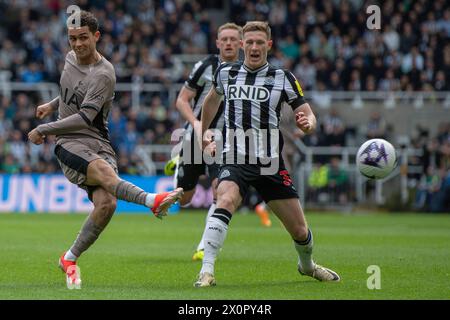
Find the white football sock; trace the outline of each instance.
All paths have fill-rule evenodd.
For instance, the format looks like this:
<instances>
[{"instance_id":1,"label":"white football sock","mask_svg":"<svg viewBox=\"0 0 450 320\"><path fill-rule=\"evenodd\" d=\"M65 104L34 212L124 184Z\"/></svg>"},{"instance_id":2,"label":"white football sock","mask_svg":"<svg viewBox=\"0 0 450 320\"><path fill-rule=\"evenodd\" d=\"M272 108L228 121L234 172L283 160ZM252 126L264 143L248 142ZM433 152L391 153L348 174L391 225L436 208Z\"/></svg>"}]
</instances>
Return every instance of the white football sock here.
<instances>
[{"instance_id":1,"label":"white football sock","mask_svg":"<svg viewBox=\"0 0 450 320\"><path fill-rule=\"evenodd\" d=\"M197 247L197 251L202 250L204 250L204 240L207 223L209 219L212 215L214 212L216 208L216 204L217 203L213 202L210 207L207 214L205 221L205 228L203 232L202 237Z\"/></svg>"},{"instance_id":2,"label":"white football sock","mask_svg":"<svg viewBox=\"0 0 450 320\"><path fill-rule=\"evenodd\" d=\"M68 250L65 255L64 258L65 260L72 261L76 261L78 257L74 255L71 251L72 250Z\"/></svg>"},{"instance_id":3,"label":"white football sock","mask_svg":"<svg viewBox=\"0 0 450 320\"><path fill-rule=\"evenodd\" d=\"M214 275L214 266L217 255L223 244L226 237L228 228L228 224L231 218L231 213L221 208L215 210L214 214L209 218L206 227L204 238L204 256L200 273L208 272Z\"/></svg>"},{"instance_id":4,"label":"white football sock","mask_svg":"<svg viewBox=\"0 0 450 320\"><path fill-rule=\"evenodd\" d=\"M146 195L145 202L145 206L150 207L148 208L152 208L154 204L155 200L157 194L153 193L149 193Z\"/></svg>"},{"instance_id":5,"label":"white football sock","mask_svg":"<svg viewBox=\"0 0 450 320\"><path fill-rule=\"evenodd\" d=\"M294 244L299 256L299 261L301 270L305 273L309 273L313 271L314 269L314 265L315 265L312 258L313 244L313 238L311 230L308 229L308 236L306 240L301 242L299 241L294 240Z\"/></svg>"}]
</instances>

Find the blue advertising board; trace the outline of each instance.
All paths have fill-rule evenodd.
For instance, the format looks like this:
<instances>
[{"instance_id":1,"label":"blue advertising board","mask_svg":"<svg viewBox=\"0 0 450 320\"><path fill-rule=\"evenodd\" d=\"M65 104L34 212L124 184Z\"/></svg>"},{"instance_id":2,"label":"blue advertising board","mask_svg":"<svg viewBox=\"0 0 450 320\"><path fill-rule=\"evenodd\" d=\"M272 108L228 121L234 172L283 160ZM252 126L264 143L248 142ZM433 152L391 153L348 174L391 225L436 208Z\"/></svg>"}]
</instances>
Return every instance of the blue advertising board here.
<instances>
[{"instance_id":1,"label":"blue advertising board","mask_svg":"<svg viewBox=\"0 0 450 320\"><path fill-rule=\"evenodd\" d=\"M44 212L65 213L90 212L93 207L84 190L69 182L63 175L57 174L38 174L6 175L0 175L0 213L5 212ZM158 193L174 189L173 177L157 176L141 176L123 175L121 178L130 182L149 192ZM121 213L147 213L150 211L146 207L120 200L118 203L116 212ZM179 207L176 203L168 213L174 213L179 211Z\"/></svg>"}]
</instances>

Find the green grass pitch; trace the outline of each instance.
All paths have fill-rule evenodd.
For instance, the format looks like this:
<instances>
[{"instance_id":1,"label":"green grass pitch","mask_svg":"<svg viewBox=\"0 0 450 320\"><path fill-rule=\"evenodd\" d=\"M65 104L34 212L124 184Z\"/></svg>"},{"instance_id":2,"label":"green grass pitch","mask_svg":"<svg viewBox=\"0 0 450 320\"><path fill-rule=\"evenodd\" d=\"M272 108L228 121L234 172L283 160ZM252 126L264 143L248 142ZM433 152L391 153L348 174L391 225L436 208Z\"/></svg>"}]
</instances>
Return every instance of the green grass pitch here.
<instances>
[{"instance_id":1,"label":"green grass pitch","mask_svg":"<svg viewBox=\"0 0 450 320\"><path fill-rule=\"evenodd\" d=\"M381 214L353 215L309 213L307 217L315 238L314 258L317 262L338 272L343 280L339 283L322 283L308 277L300 276L296 269L297 255L288 234L274 216L272 228L261 227L255 214L236 214L232 219L226 241L216 264L216 288L194 288L193 283L200 268L200 262L191 262L191 256L203 231L205 212L182 211L161 221L149 215L116 215L100 238L79 260L83 282L82 290L70 290L66 288L64 274L56 267L59 254L71 245L86 215L30 214L0 214L0 299L200 299L204 300L215 299L285 299L289 300L312 299L450 299L450 215ZM366 271L369 265L378 265L381 271L381 289L368 290L367 280L371 275Z\"/></svg>"}]
</instances>

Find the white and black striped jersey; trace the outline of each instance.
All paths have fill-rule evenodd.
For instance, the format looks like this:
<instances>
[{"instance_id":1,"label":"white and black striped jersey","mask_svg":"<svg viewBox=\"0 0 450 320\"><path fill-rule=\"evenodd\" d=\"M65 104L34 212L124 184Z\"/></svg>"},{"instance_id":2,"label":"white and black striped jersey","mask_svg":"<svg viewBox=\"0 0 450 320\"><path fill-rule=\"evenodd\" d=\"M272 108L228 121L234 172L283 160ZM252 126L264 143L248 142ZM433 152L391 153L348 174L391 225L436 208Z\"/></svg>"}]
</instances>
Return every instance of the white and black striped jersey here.
<instances>
[{"instance_id":1,"label":"white and black striped jersey","mask_svg":"<svg viewBox=\"0 0 450 320\"><path fill-rule=\"evenodd\" d=\"M218 55L209 55L208 57L196 63L184 85L188 88L196 91L196 95L194 99L192 107L194 115L198 120L201 120L201 110L203 102L210 89L212 86L212 82L215 72L221 63L220 59ZM209 128L218 128L221 130L223 127L223 104L221 104L220 108ZM186 121L184 128L189 132L192 132L192 126Z\"/></svg>"},{"instance_id":2,"label":"white and black striped jersey","mask_svg":"<svg viewBox=\"0 0 450 320\"><path fill-rule=\"evenodd\" d=\"M250 157L258 159L267 158L276 158L280 157L283 145L283 138L279 130L282 103L290 104L293 110L305 103L302 90L297 80L289 71L273 67L268 63L255 70L251 70L241 62L220 65L214 76L213 84L217 93L224 96L224 110L223 151L224 163L229 163L224 159L231 159L235 161L239 158L245 157L245 164Z\"/></svg>"}]
</instances>

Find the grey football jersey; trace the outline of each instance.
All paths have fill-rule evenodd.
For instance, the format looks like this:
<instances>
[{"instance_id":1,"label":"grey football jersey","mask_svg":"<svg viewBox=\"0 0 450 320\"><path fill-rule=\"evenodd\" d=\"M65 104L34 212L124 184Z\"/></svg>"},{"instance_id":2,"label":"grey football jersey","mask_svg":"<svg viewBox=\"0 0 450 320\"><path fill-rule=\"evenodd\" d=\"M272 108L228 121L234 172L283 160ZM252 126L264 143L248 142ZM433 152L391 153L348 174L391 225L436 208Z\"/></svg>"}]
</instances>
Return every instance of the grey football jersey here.
<instances>
[{"instance_id":1,"label":"grey football jersey","mask_svg":"<svg viewBox=\"0 0 450 320\"><path fill-rule=\"evenodd\" d=\"M64 68L60 80L60 93L58 107L59 114L58 121L39 126L39 131L45 134L56 134L57 138L69 137L73 138L77 136L82 137L88 136L103 141L109 142L107 124L107 120L114 96L114 90L116 81L115 72L113 65L103 57L97 63L89 65L79 65L74 52L70 51L66 56Z\"/></svg>"}]
</instances>

